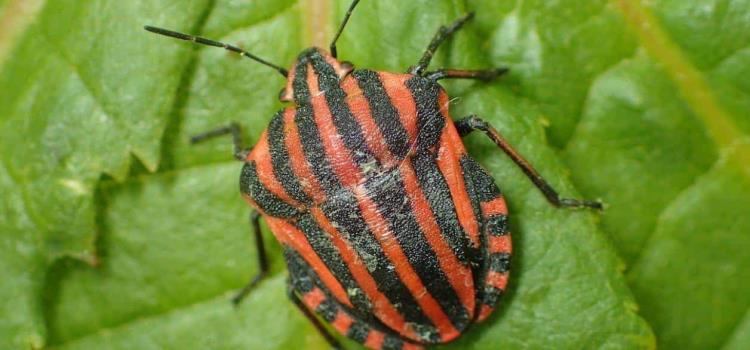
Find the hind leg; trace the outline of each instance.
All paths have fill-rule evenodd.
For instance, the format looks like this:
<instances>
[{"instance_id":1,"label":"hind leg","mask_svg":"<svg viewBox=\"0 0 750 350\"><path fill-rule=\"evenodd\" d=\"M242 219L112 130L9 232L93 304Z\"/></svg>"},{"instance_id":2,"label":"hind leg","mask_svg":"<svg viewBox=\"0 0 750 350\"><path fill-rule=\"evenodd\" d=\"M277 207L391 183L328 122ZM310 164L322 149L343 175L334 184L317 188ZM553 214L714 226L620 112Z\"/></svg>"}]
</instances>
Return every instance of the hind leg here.
<instances>
[{"instance_id":1,"label":"hind leg","mask_svg":"<svg viewBox=\"0 0 750 350\"><path fill-rule=\"evenodd\" d=\"M455 122L455 127L461 136L467 135L473 131L478 130L484 133L502 150L508 155L511 159L543 194L550 203L557 207L582 208L588 208L600 210L604 208L600 202L590 200L565 198L561 197L555 189L535 170L533 166L510 145L495 128L481 118L472 115Z\"/></svg>"},{"instance_id":2,"label":"hind leg","mask_svg":"<svg viewBox=\"0 0 750 350\"><path fill-rule=\"evenodd\" d=\"M326 288L313 270L296 251L290 248L285 248L284 253L289 272L288 294L290 298L301 311L313 324L319 332L329 343L332 347L337 349L341 348L339 343L313 314L314 313L324 320L340 333L372 349L389 349L397 350L422 349L422 347L404 339L373 318L369 319L337 301Z\"/></svg>"},{"instance_id":3,"label":"hind leg","mask_svg":"<svg viewBox=\"0 0 750 350\"><path fill-rule=\"evenodd\" d=\"M462 161L462 168L471 180L470 186L467 186L475 211L479 213L481 228L480 241L481 261L478 273L477 311L475 318L477 322L483 321L491 314L504 291L508 281L510 267L511 247L511 236L507 229L507 207L502 195L491 176L475 161L469 157L464 157Z\"/></svg>"},{"instance_id":4,"label":"hind leg","mask_svg":"<svg viewBox=\"0 0 750 350\"><path fill-rule=\"evenodd\" d=\"M232 298L232 302L236 307L249 293L267 274L269 267L266 253L260 227L260 215L257 211L253 210L250 215L250 223L254 238L258 258L258 262L260 271ZM249 150L245 148L239 124L233 122L225 126L192 136L190 139L191 144L199 143L217 137L231 135L233 144L233 153L236 160L245 161Z\"/></svg>"},{"instance_id":5,"label":"hind leg","mask_svg":"<svg viewBox=\"0 0 750 350\"><path fill-rule=\"evenodd\" d=\"M308 306L301 300L297 293L301 293L296 290L290 280L287 284L287 293L288 297L306 318L311 322L318 332L329 344L334 349L343 349L338 341L315 316L310 310ZM303 294L306 299L320 298L319 294L319 290L315 291L311 290L306 293L308 294Z\"/></svg>"}]
</instances>

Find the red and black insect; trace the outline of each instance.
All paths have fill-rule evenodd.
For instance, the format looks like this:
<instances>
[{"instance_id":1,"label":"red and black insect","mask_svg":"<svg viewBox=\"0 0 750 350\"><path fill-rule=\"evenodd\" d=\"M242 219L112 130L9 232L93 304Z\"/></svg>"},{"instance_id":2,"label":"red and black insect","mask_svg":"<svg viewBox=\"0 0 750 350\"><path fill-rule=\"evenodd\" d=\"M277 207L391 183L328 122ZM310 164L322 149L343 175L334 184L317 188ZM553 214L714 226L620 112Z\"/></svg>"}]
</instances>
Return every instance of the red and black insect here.
<instances>
[{"instance_id":1,"label":"red and black insect","mask_svg":"<svg viewBox=\"0 0 750 350\"><path fill-rule=\"evenodd\" d=\"M150 32L231 50L275 69L288 80L279 98L292 104L276 113L252 150L243 148L237 123L193 137L194 142L221 135L233 136L236 158L244 163L240 179L240 192L255 210L251 217L261 270L233 301L238 302L265 276L268 266L258 223L262 216L283 248L289 273L288 296L334 347L340 345L315 316L314 312L341 333L373 349L407 349L453 341L472 324L488 318L506 287L510 267L511 245L505 200L489 174L467 154L460 137L480 129L508 155L555 206L602 208L599 202L562 198L490 125L475 115L453 122L448 113L449 97L437 81L449 78L491 80L505 73L507 69L425 71L438 46L473 17L471 13L438 30L419 62L404 74L356 69L349 63L338 61L335 43L359 0L354 0L327 52L319 48L304 49L289 71L229 44L148 26Z\"/></svg>"}]
</instances>

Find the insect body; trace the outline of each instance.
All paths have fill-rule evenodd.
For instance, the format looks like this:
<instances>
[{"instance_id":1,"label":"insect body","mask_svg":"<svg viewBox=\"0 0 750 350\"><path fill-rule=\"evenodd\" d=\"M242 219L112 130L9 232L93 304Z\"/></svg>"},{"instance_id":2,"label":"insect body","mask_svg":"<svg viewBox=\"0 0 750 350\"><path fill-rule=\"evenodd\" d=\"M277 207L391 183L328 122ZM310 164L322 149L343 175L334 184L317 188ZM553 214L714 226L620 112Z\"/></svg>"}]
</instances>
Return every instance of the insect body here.
<instances>
[{"instance_id":1,"label":"insect body","mask_svg":"<svg viewBox=\"0 0 750 350\"><path fill-rule=\"evenodd\" d=\"M467 154L460 137L474 130L482 130L511 157L555 205L601 207L597 202L563 199L516 153L494 129L473 115L454 123L448 112L449 98L437 81L446 78L465 78L489 80L506 72L502 69L482 71L452 70L425 71L436 48L472 16L468 14L437 33L420 62L404 74L358 69L336 58L335 39L329 53L316 47L303 51L289 71L236 48L222 43L152 27L145 29L161 34L229 49L272 67L288 78L280 98L293 104L276 113L252 150L242 150L238 125L233 124L195 137L194 141L230 133L235 139L235 156L244 162L239 185L244 198L261 214L252 216L261 271L234 300L238 301L264 276L267 266L258 220L263 217L282 246L289 273L289 297L335 348L339 345L312 313L316 313L339 332L373 349L419 348L424 345L443 343L456 339L472 324L488 318L506 287L510 265L511 243L505 201L490 175ZM336 36L340 34L358 0L353 2Z\"/></svg>"}]
</instances>

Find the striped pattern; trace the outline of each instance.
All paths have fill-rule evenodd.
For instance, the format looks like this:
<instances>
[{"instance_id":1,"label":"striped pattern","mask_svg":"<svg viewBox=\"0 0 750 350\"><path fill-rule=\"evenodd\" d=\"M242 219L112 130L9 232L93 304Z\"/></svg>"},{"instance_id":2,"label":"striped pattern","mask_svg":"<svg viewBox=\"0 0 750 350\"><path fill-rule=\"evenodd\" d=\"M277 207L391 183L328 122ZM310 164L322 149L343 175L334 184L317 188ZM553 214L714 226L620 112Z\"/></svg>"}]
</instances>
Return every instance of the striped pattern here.
<instances>
[{"instance_id":1,"label":"striped pattern","mask_svg":"<svg viewBox=\"0 0 750 350\"><path fill-rule=\"evenodd\" d=\"M475 212L482 213L482 257L477 276L481 281L478 291L478 312L476 316L479 323L484 320L493 312L496 305L505 290L508 280L510 268L511 246L511 237L507 227L507 208L504 199L491 176L484 171L481 166L467 155L463 155L460 160L469 188Z\"/></svg>"},{"instance_id":2,"label":"striped pattern","mask_svg":"<svg viewBox=\"0 0 750 350\"><path fill-rule=\"evenodd\" d=\"M263 214L276 237L288 250L287 257L291 276L313 275L311 285L294 286L304 303L344 334L373 348L406 348L415 344L445 343L456 338L472 323L487 316L506 284L511 240L505 229L506 208L491 178L468 157L448 114L448 97L439 85L424 78L411 75L358 70L347 75L338 62L315 48L303 52L290 72L287 97L296 104L277 113L250 154L243 169L240 186L244 197ZM293 264L305 267L294 270Z\"/></svg>"},{"instance_id":3,"label":"striped pattern","mask_svg":"<svg viewBox=\"0 0 750 350\"><path fill-rule=\"evenodd\" d=\"M366 317L358 316L356 311L338 302L327 293L324 284L307 263L293 248L285 247L284 254L290 274L290 289L300 297L304 306L317 314L339 332L373 349L414 350L423 348L419 345L402 339L398 334L388 329L376 320L370 320Z\"/></svg>"}]
</instances>

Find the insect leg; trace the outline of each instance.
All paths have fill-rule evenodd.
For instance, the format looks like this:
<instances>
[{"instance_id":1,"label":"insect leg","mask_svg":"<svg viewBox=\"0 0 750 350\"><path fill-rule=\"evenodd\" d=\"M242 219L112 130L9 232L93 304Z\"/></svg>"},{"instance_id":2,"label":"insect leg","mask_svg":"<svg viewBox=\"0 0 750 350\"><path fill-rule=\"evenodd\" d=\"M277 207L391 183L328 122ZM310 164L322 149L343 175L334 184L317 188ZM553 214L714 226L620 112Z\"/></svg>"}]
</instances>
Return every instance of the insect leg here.
<instances>
[{"instance_id":1,"label":"insect leg","mask_svg":"<svg viewBox=\"0 0 750 350\"><path fill-rule=\"evenodd\" d=\"M448 26L441 26L434 36L417 65L410 68L408 73L416 75L422 75L423 71L428 67L433 56L438 47L452 34L458 30L468 21L473 18L474 14L473 11L456 20Z\"/></svg>"},{"instance_id":2,"label":"insect leg","mask_svg":"<svg viewBox=\"0 0 750 350\"><path fill-rule=\"evenodd\" d=\"M344 29L355 7L356 7L360 0L353 0L349 8L332 41L330 45L330 52L332 57L337 58L337 50L336 43Z\"/></svg>"},{"instance_id":3,"label":"insect leg","mask_svg":"<svg viewBox=\"0 0 750 350\"><path fill-rule=\"evenodd\" d=\"M190 139L191 144L194 144L202 142L206 140L221 136L228 135L232 136L234 156L236 160L243 161L246 159L249 150L244 148L241 131L239 124L233 122L228 125L224 126L202 133L192 136Z\"/></svg>"},{"instance_id":4,"label":"insect leg","mask_svg":"<svg viewBox=\"0 0 750 350\"><path fill-rule=\"evenodd\" d=\"M562 198L559 195L539 173L534 169L532 165L519 154L500 134L500 133L485 121L476 116L470 116L456 122L455 125L459 133L464 136L475 130L479 130L483 132L499 147L519 166L526 175L543 194L550 203L557 207L566 207L577 208L586 207L594 209L603 209L602 204L597 201Z\"/></svg>"},{"instance_id":5,"label":"insect leg","mask_svg":"<svg viewBox=\"0 0 750 350\"><path fill-rule=\"evenodd\" d=\"M257 211L253 210L250 215L250 222L254 237L257 252L259 268L260 270L232 299L233 305L238 305L261 280L266 276L269 269L266 251L265 250L263 239L260 228L260 216Z\"/></svg>"},{"instance_id":6,"label":"insect leg","mask_svg":"<svg viewBox=\"0 0 750 350\"><path fill-rule=\"evenodd\" d=\"M497 69L477 70L468 70L446 69L442 69L425 73L425 77L432 80L451 79L474 79L484 81L491 81L505 74L509 70L506 68L495 68Z\"/></svg>"},{"instance_id":7,"label":"insect leg","mask_svg":"<svg viewBox=\"0 0 750 350\"><path fill-rule=\"evenodd\" d=\"M288 297L303 314L313 325L316 329L325 339L333 349L343 349L338 341L324 326L320 321L304 304L299 298L295 292L293 287L290 282L288 282L287 291Z\"/></svg>"}]
</instances>

